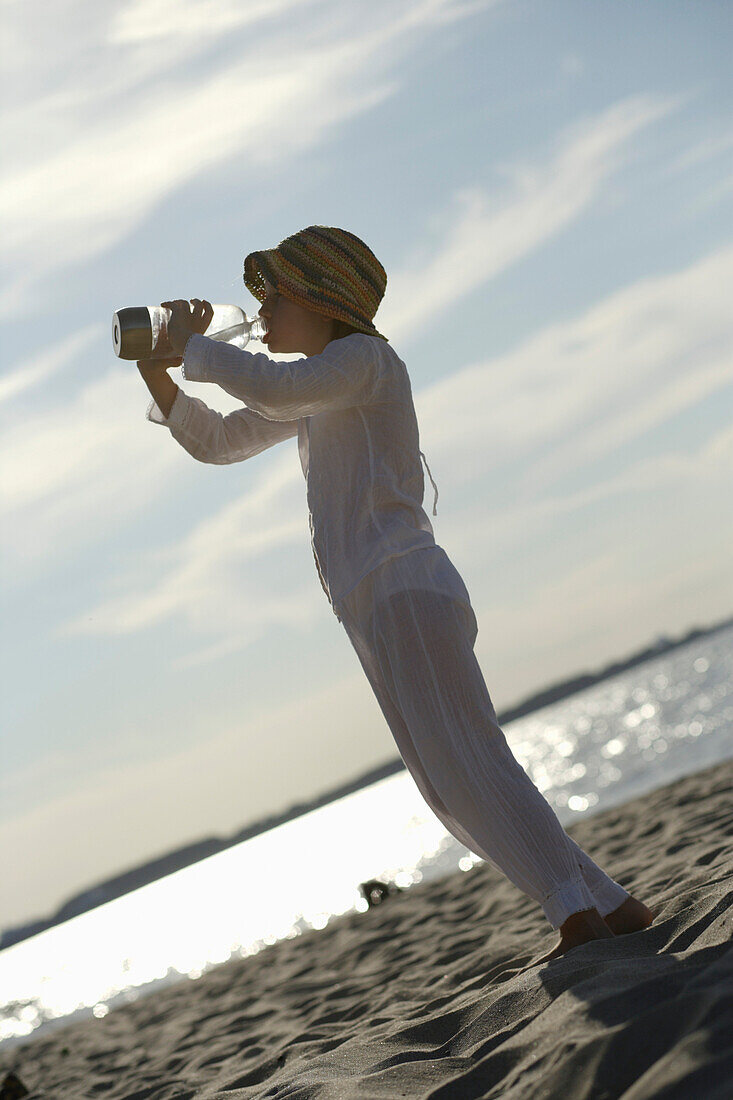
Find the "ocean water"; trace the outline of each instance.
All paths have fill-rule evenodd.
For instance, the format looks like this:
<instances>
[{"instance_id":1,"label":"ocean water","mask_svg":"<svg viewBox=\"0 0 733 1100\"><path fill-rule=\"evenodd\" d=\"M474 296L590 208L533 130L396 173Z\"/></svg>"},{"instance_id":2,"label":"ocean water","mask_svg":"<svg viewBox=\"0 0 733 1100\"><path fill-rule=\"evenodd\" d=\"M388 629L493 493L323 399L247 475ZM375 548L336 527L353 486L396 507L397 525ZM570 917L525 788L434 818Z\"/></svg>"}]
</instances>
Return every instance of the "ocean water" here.
<instances>
[{"instance_id":1,"label":"ocean water","mask_svg":"<svg viewBox=\"0 0 733 1100\"><path fill-rule=\"evenodd\" d=\"M12 946L0 952L0 1050L77 1018L105 1016L110 1009L174 982L195 980L211 967L235 957L252 956L280 939L297 937L305 928L323 929L337 914L368 909L358 885L373 877L405 888L458 870L467 871L482 861L448 835L419 795L409 774L403 771ZM733 627L697 640L503 726L512 751L555 810L564 826L733 756Z\"/></svg>"}]
</instances>

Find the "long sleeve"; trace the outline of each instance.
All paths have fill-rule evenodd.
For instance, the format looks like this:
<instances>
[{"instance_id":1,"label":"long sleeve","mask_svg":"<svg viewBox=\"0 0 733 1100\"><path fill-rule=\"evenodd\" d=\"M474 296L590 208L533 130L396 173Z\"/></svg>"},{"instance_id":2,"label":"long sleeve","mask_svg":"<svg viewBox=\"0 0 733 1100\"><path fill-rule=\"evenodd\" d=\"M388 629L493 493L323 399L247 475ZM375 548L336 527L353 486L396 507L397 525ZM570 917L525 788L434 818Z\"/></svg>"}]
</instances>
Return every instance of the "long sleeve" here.
<instances>
[{"instance_id":1,"label":"long sleeve","mask_svg":"<svg viewBox=\"0 0 733 1100\"><path fill-rule=\"evenodd\" d=\"M183 377L190 381L216 383L270 420L283 421L371 403L375 401L389 361L376 345L382 342L365 334L355 333L328 344L320 354L289 362L275 361L263 353L252 353L232 345L197 334L191 335L185 346L182 368Z\"/></svg>"},{"instance_id":2,"label":"long sleeve","mask_svg":"<svg viewBox=\"0 0 733 1100\"><path fill-rule=\"evenodd\" d=\"M168 427L173 438L198 461L215 464L227 464L245 460L282 441L298 434L298 420L270 420L247 408L235 410L226 415L210 408L201 400L187 394L179 388L169 415L166 419L153 399L147 407L146 417L150 422Z\"/></svg>"}]
</instances>

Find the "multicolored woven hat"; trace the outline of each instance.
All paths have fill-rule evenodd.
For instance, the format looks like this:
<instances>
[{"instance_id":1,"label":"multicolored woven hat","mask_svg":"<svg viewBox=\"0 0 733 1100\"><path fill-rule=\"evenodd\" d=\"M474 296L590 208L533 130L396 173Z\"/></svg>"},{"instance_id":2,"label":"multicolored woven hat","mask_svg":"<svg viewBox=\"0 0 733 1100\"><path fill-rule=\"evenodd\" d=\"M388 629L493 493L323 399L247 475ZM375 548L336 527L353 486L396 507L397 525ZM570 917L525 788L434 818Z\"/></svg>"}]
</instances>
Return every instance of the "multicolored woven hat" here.
<instances>
[{"instance_id":1,"label":"multicolored woven hat","mask_svg":"<svg viewBox=\"0 0 733 1100\"><path fill-rule=\"evenodd\" d=\"M306 308L328 317L346 322L359 331L387 340L375 327L372 320L385 293L387 282L386 272L374 254L362 240L350 232L334 227L312 225L284 239L277 248L249 253L244 262L244 281L251 294L261 302L266 299L265 279L280 293Z\"/></svg>"}]
</instances>

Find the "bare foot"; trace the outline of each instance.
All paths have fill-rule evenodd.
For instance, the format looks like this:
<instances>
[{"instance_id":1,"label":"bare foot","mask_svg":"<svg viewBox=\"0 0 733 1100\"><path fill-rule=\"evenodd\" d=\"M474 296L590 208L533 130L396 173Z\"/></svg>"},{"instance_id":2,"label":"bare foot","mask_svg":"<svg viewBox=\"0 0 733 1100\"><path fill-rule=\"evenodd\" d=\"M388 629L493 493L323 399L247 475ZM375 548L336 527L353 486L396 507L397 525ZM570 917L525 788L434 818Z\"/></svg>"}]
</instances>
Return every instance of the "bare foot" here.
<instances>
[{"instance_id":1,"label":"bare foot","mask_svg":"<svg viewBox=\"0 0 733 1100\"><path fill-rule=\"evenodd\" d=\"M531 967L563 955L574 947L586 942L597 939L614 937L614 932L605 919L601 917L597 910L595 908L572 914L560 927L561 938L553 950L537 959L532 960Z\"/></svg>"},{"instance_id":2,"label":"bare foot","mask_svg":"<svg viewBox=\"0 0 733 1100\"><path fill-rule=\"evenodd\" d=\"M609 927L615 935L622 935L639 931L651 925L656 914L634 897L630 896L616 909L603 918Z\"/></svg>"}]
</instances>

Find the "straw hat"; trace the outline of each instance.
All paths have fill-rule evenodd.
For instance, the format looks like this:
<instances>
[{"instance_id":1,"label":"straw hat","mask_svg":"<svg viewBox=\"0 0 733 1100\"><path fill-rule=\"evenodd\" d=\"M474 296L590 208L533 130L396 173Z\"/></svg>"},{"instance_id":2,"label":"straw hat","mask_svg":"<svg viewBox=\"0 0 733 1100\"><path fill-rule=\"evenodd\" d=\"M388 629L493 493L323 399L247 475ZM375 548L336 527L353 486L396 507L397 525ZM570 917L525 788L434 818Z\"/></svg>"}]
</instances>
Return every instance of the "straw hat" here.
<instances>
[{"instance_id":1,"label":"straw hat","mask_svg":"<svg viewBox=\"0 0 733 1100\"><path fill-rule=\"evenodd\" d=\"M387 282L386 272L374 254L362 240L353 234L335 227L312 225L284 239L277 248L249 253L244 262L244 281L251 294L261 302L266 299L265 280L275 287L278 292L306 308L328 317L343 321L359 331L387 340L375 327L372 320L385 293Z\"/></svg>"}]
</instances>

